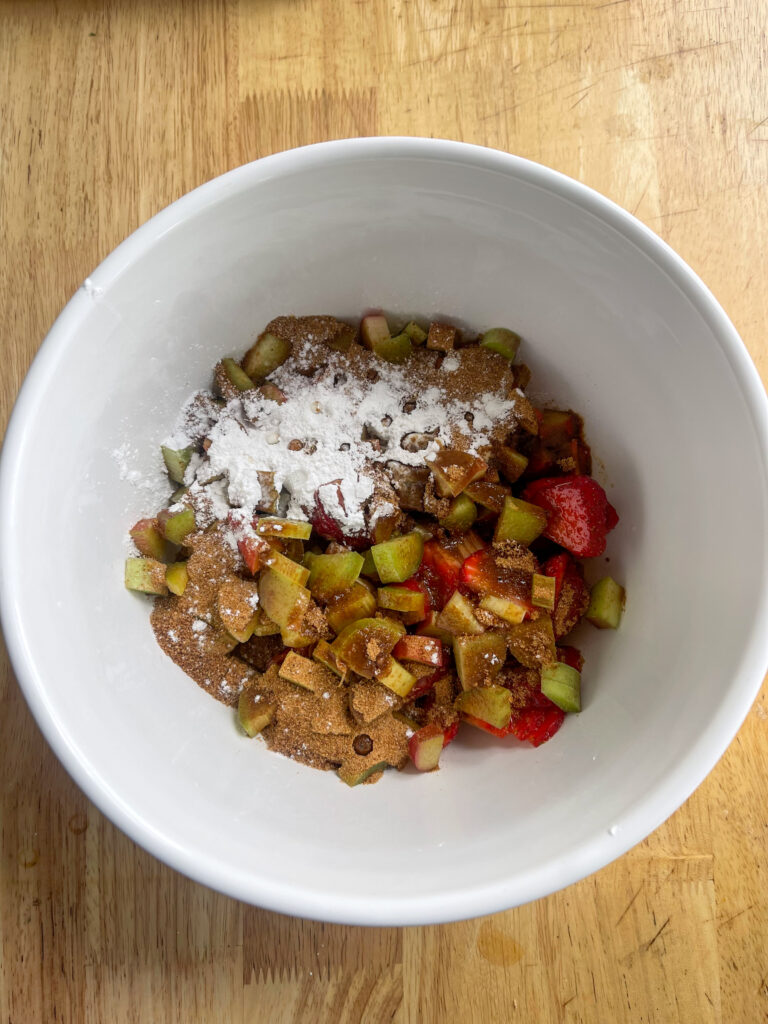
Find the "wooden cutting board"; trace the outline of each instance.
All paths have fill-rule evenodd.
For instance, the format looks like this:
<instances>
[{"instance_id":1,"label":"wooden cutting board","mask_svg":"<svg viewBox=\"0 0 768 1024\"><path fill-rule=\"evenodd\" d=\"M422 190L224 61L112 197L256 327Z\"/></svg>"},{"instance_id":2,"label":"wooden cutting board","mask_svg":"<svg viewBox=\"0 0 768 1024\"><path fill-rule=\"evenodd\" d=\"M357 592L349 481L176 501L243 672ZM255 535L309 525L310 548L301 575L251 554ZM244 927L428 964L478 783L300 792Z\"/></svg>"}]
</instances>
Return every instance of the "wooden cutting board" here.
<instances>
[{"instance_id":1,"label":"wooden cutting board","mask_svg":"<svg viewBox=\"0 0 768 1024\"><path fill-rule=\"evenodd\" d=\"M225 170L273 151L329 138L382 133L444 136L499 147L560 169L618 201L666 239L709 284L740 331L765 378L768 259L768 91L764 70L768 6L746 0L627 0L518 3L475 0L167 0L163 2L0 2L0 320L2 425L36 349L58 311L88 273L126 234L179 195ZM768 706L765 689L724 759L686 805L648 840L610 867L555 896L494 917L441 927L363 930L290 919L239 904L185 880L131 844L84 799L54 758L33 723L4 658L0 688L0 734L2 857L0 864L0 1020L14 1024L65 1022L454 1022L754 1022L768 1018Z\"/></svg>"}]
</instances>

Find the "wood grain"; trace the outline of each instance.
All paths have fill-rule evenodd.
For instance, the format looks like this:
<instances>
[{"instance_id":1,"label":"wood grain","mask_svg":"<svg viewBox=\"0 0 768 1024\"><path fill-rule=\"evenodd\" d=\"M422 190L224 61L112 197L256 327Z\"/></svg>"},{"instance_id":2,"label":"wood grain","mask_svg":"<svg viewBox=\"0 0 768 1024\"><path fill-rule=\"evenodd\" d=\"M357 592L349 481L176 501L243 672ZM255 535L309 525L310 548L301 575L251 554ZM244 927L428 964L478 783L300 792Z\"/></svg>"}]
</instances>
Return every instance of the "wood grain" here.
<instances>
[{"instance_id":1,"label":"wood grain","mask_svg":"<svg viewBox=\"0 0 768 1024\"><path fill-rule=\"evenodd\" d=\"M327 138L376 134L417 134L452 137L502 148L546 163L591 185L630 209L676 248L709 284L736 324L766 380L768 373L765 282L768 277L768 92L764 71L768 6L743 0L626 0L523 3L512 0L221 0L0 2L0 221L1 427L37 347L60 308L86 275L122 238L168 202L218 173L270 152ZM489 918L440 927L364 930L289 919L230 901L176 875L129 842L86 801L43 743L3 657L0 679L1 847L0 872L0 1020L14 1024L45 1022L419 1022L470 1021L601 1022L750 1022L768 1019L768 694L765 689L724 759L684 807L648 840L602 872L545 900Z\"/></svg>"}]
</instances>

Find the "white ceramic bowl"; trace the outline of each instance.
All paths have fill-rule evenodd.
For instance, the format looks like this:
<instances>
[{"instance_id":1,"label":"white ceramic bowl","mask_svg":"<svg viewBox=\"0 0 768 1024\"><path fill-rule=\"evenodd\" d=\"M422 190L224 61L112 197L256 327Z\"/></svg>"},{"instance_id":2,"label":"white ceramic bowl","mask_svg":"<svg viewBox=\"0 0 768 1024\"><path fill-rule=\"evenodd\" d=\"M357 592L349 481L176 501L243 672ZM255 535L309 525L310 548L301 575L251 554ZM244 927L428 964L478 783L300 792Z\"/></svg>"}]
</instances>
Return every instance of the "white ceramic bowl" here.
<instances>
[{"instance_id":1,"label":"white ceramic bowl","mask_svg":"<svg viewBox=\"0 0 768 1024\"><path fill-rule=\"evenodd\" d=\"M755 697L768 659L766 621L768 474L766 401L761 383L734 328L703 284L663 242L616 205L557 173L509 155L455 143L412 139L368 139L325 144L269 157L213 180L166 209L119 246L72 298L40 349L16 406L3 452L0 503L3 625L14 665L32 711L60 759L91 800L136 841L181 872L238 898L291 914L365 924L429 923L488 913L545 895L601 867L643 838L681 804L721 757ZM325 312L354 317L369 306L459 319L480 329L503 322L526 338L523 358L534 369L534 392L581 411L621 523L609 540L610 571L629 588L626 616L617 634L583 630L585 709L540 749L472 734L450 747L437 774L388 773L378 785L349 790L334 775L303 768L238 735L232 712L208 697L161 653L150 632L147 602L122 589L125 529L167 495L156 450L188 392L207 383L213 363L223 354L242 352L265 322L277 314Z\"/></svg>"}]
</instances>

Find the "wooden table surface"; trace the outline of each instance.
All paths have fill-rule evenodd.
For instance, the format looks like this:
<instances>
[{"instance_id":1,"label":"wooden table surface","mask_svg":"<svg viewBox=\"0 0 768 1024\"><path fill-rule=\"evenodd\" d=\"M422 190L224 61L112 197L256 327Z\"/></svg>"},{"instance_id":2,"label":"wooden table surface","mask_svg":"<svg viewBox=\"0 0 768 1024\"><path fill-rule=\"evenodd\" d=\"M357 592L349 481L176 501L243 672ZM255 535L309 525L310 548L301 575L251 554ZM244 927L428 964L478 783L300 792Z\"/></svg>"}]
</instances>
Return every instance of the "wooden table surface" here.
<instances>
[{"instance_id":1,"label":"wooden table surface","mask_svg":"<svg viewBox=\"0 0 768 1024\"><path fill-rule=\"evenodd\" d=\"M558 168L616 200L665 238L711 286L768 378L765 332L768 267L768 90L764 71L768 4L746 0L559 0L525 3L514 0L222 0L0 2L0 414L4 424L29 363L56 314L87 274L117 243L168 202L223 171L277 150L330 138L381 133L445 136L501 148ZM42 740L3 657L0 690L2 857L0 864L0 1021L5 1022L368 1022L752 1022L768 1020L768 695L765 689L722 762L681 810L649 839L610 867L554 896L493 917L440 927L368 930L289 919L216 895L165 868L123 836L80 794Z\"/></svg>"}]
</instances>

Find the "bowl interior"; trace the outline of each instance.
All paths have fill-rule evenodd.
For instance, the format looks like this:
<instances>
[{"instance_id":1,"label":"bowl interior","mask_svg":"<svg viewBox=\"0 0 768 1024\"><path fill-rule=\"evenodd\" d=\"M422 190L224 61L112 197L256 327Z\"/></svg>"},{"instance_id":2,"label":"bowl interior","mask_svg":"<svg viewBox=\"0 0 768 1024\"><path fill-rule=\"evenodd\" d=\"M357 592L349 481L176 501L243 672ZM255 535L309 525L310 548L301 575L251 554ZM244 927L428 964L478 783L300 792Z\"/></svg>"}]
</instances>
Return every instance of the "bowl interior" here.
<instances>
[{"instance_id":1,"label":"bowl interior","mask_svg":"<svg viewBox=\"0 0 768 1024\"><path fill-rule=\"evenodd\" d=\"M652 829L683 800L718 758L754 697L764 657L755 622L764 609L766 492L764 424L754 376L723 314L667 250L608 204L554 174L502 155L431 143L369 144L318 147L253 164L198 190L145 226L96 271L60 318L31 373L17 410L4 458L2 547L5 629L31 707L69 770L113 819L159 856L199 879L245 899L293 913L367 923L427 922L488 912L547 893L602 865ZM591 566L592 579L608 571L628 586L628 610L617 634L583 629L585 709L539 750L465 731L432 776L388 773L378 785L349 790L332 775L304 768L237 734L233 713L200 691L156 646L148 622L149 604L121 586L127 527L168 498L157 448L190 390L207 385L212 365L222 355L239 354L275 314L324 312L353 317L370 307L461 321L478 329L507 323L526 339L521 357L534 369L532 395L583 412L602 481L622 517L604 559ZM733 558L736 525L745 557Z\"/></svg>"}]
</instances>

